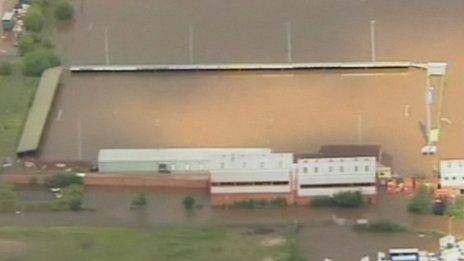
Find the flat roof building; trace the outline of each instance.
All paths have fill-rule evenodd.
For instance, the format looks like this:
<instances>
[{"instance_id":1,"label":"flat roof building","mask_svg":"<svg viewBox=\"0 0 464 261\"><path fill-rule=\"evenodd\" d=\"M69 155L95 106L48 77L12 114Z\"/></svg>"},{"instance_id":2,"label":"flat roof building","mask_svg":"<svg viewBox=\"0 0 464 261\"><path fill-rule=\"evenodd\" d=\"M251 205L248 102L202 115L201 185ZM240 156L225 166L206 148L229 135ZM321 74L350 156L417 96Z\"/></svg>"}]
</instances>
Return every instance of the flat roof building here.
<instances>
[{"instance_id":1,"label":"flat roof building","mask_svg":"<svg viewBox=\"0 0 464 261\"><path fill-rule=\"evenodd\" d=\"M298 197L308 197L331 196L339 192L350 191L360 191L363 195L370 196L376 194L376 159L373 157L339 157L335 158L317 158L299 159L294 166L294 182Z\"/></svg>"},{"instance_id":2,"label":"flat roof building","mask_svg":"<svg viewBox=\"0 0 464 261\"><path fill-rule=\"evenodd\" d=\"M456 159L452 160L440 160L440 181L441 187L446 188L452 188L462 190L464 190L464 160L460 159Z\"/></svg>"}]
</instances>

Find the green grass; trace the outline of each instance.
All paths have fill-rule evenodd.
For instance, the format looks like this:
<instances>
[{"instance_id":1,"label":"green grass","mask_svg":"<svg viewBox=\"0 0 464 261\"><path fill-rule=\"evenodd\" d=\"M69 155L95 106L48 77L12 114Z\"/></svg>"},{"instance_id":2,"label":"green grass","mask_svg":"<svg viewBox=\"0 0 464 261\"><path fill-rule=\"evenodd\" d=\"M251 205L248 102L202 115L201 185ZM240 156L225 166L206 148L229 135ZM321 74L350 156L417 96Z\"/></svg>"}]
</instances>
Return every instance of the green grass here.
<instances>
[{"instance_id":1,"label":"green grass","mask_svg":"<svg viewBox=\"0 0 464 261\"><path fill-rule=\"evenodd\" d=\"M23 126L29 110L39 79L38 77L27 77L22 75L16 65L14 71L11 75L5 76L0 76L0 157L11 156L15 154L17 144L22 131Z\"/></svg>"},{"instance_id":2,"label":"green grass","mask_svg":"<svg viewBox=\"0 0 464 261\"><path fill-rule=\"evenodd\" d=\"M0 260L68 260L97 260L101 261L110 260L161 260L165 261L174 260L219 260L224 261L231 260L263 260L268 257L272 260L292 260L295 255L295 237L288 228L267 234L254 234L252 228L236 227L172 227L168 228L139 230L122 228L65 227L44 228L30 227L6 227L0 229L0 242L9 242L17 247L11 247L6 251L0 247ZM262 244L276 238L285 238L284 242L280 244Z\"/></svg>"}]
</instances>

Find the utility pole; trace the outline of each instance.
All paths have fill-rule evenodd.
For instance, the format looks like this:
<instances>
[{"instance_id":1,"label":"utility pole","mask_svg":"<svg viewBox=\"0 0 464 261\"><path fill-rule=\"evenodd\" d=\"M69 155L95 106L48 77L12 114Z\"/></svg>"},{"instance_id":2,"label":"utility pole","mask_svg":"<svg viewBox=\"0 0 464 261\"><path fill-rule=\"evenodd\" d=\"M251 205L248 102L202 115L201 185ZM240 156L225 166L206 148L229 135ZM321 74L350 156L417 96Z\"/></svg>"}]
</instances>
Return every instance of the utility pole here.
<instances>
[{"instance_id":1,"label":"utility pole","mask_svg":"<svg viewBox=\"0 0 464 261\"><path fill-rule=\"evenodd\" d=\"M286 29L287 33L287 61L288 63L292 63L292 35L291 37L292 31L292 25L290 20L289 22L288 20Z\"/></svg>"},{"instance_id":2,"label":"utility pole","mask_svg":"<svg viewBox=\"0 0 464 261\"><path fill-rule=\"evenodd\" d=\"M375 24L376 20L371 20L370 23L370 33L371 51L371 58L372 62L375 62L376 60L376 42L375 35L376 37Z\"/></svg>"}]
</instances>

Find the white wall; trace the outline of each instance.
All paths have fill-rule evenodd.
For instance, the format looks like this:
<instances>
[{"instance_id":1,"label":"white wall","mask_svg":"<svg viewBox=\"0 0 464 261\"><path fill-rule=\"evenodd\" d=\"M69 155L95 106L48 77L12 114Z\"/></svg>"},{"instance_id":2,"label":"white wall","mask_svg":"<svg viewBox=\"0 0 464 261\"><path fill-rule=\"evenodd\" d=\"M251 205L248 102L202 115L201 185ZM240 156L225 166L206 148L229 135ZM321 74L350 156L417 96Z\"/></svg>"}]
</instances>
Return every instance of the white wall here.
<instances>
[{"instance_id":1,"label":"white wall","mask_svg":"<svg viewBox=\"0 0 464 261\"><path fill-rule=\"evenodd\" d=\"M299 196L329 196L342 191L360 191L365 195L372 195L376 193L376 161L375 157L341 157L339 158L322 158L300 159L294 166L294 180L295 188ZM301 187L306 185L316 187Z\"/></svg>"},{"instance_id":2,"label":"white wall","mask_svg":"<svg viewBox=\"0 0 464 261\"><path fill-rule=\"evenodd\" d=\"M464 160L441 160L440 163L440 182L442 187L449 187L453 188L464 189Z\"/></svg>"},{"instance_id":3,"label":"white wall","mask_svg":"<svg viewBox=\"0 0 464 261\"><path fill-rule=\"evenodd\" d=\"M211 184L210 191L212 194L229 193L287 193L291 192L291 185L290 178L291 174L289 169L280 169L276 170L239 170L235 171L225 170L211 171ZM285 182L288 184L248 184L251 183L262 183L264 182ZM228 185L223 183L234 183L234 185Z\"/></svg>"}]
</instances>

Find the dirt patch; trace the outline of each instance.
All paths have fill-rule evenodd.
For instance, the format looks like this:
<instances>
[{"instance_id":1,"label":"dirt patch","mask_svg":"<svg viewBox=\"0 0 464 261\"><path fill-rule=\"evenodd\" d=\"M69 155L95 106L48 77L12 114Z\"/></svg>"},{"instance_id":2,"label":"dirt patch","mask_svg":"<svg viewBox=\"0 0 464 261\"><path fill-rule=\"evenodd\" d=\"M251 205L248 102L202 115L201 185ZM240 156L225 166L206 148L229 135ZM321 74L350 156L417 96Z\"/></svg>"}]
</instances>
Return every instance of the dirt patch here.
<instances>
[{"instance_id":1,"label":"dirt patch","mask_svg":"<svg viewBox=\"0 0 464 261\"><path fill-rule=\"evenodd\" d=\"M275 246L279 246L283 245L288 241L283 237L280 236L278 237L267 238L261 241L261 245L264 246L270 247Z\"/></svg>"},{"instance_id":2,"label":"dirt patch","mask_svg":"<svg viewBox=\"0 0 464 261\"><path fill-rule=\"evenodd\" d=\"M10 240L0 239L0 254L7 254L23 252L25 250L26 246L27 245L23 242L16 241Z\"/></svg>"}]
</instances>

